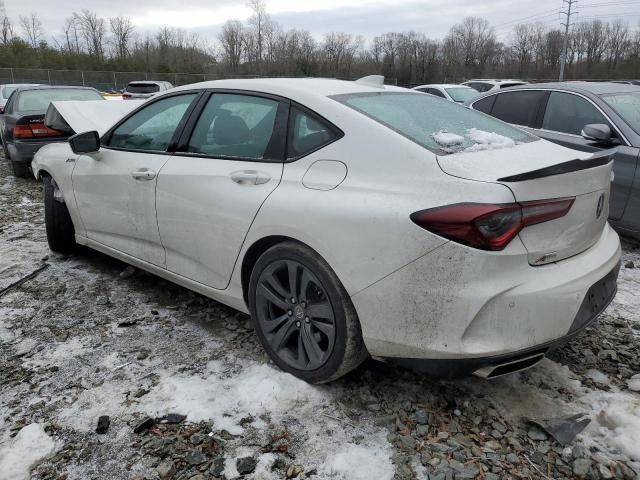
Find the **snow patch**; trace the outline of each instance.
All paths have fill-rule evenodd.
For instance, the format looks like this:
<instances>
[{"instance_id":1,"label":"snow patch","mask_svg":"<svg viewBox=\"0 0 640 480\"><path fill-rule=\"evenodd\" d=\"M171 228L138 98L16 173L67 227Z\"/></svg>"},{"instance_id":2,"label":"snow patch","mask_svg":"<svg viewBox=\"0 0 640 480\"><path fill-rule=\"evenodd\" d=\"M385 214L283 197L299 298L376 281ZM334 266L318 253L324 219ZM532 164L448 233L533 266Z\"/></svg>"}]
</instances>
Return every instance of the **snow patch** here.
<instances>
[{"instance_id":1,"label":"snow patch","mask_svg":"<svg viewBox=\"0 0 640 480\"><path fill-rule=\"evenodd\" d=\"M28 480L30 477L30 470L35 463L49 455L56 450L56 443L46 434L41 424L33 423L21 429L15 438L0 448L0 480Z\"/></svg>"},{"instance_id":2,"label":"snow patch","mask_svg":"<svg viewBox=\"0 0 640 480\"><path fill-rule=\"evenodd\" d=\"M445 130L441 130L433 135L434 140L439 144L446 147L449 147L463 144L464 140L464 137L453 133L450 133Z\"/></svg>"},{"instance_id":3,"label":"snow patch","mask_svg":"<svg viewBox=\"0 0 640 480\"><path fill-rule=\"evenodd\" d=\"M594 383L602 385L609 385L610 383L609 377L605 374L604 373L594 369L591 369L586 372L586 376L590 378L594 381Z\"/></svg>"},{"instance_id":4,"label":"snow patch","mask_svg":"<svg viewBox=\"0 0 640 480\"><path fill-rule=\"evenodd\" d=\"M251 365L233 377L225 378L225 367L221 361L212 361L207 364L207 373L203 376L164 375L156 389L146 396L143 407L149 414L159 416L175 411L186 414L190 421L213 420L216 429L224 429L233 434L241 434L244 429L238 424L241 419L249 415L256 417L267 412L273 418L286 414L300 406L308 403L321 404L326 403L326 398L317 387L312 386L290 375L263 364Z\"/></svg>"},{"instance_id":5,"label":"snow patch","mask_svg":"<svg viewBox=\"0 0 640 480\"><path fill-rule=\"evenodd\" d=\"M490 150L508 148L512 148L516 146L515 140L493 132L488 132L474 128L468 130L466 135L474 144L471 146L466 148L465 151L469 152L486 150Z\"/></svg>"},{"instance_id":6,"label":"snow patch","mask_svg":"<svg viewBox=\"0 0 640 480\"><path fill-rule=\"evenodd\" d=\"M394 468L390 458L388 449L374 449L352 444L347 444L342 447L341 451L330 460L325 467L325 473L335 478L347 480L369 480L373 479L382 480L391 480L394 475Z\"/></svg>"}]
</instances>

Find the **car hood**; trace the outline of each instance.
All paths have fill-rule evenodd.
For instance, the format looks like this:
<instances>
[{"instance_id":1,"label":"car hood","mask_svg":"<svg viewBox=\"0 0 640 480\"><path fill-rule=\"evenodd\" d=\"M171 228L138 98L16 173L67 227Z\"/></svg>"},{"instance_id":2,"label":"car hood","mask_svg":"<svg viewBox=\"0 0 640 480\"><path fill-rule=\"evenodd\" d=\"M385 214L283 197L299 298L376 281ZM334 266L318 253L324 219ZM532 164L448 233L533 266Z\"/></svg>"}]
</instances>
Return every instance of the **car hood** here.
<instances>
[{"instance_id":1,"label":"car hood","mask_svg":"<svg viewBox=\"0 0 640 480\"><path fill-rule=\"evenodd\" d=\"M110 101L97 100L95 101L62 101L52 102L51 107L56 109L75 133L81 133L95 130L101 136L105 133L115 124L130 112L143 103L142 101Z\"/></svg>"}]
</instances>

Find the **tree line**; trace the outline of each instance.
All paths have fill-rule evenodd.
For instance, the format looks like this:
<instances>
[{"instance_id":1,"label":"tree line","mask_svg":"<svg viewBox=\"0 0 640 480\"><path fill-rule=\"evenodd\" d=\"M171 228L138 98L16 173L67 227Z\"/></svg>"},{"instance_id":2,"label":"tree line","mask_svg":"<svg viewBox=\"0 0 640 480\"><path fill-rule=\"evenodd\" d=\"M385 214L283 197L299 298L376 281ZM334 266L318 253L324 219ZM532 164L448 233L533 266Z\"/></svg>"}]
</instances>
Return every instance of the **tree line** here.
<instances>
[{"instance_id":1,"label":"tree line","mask_svg":"<svg viewBox=\"0 0 640 480\"><path fill-rule=\"evenodd\" d=\"M351 78L378 72L401 85L435 82L456 82L475 77L514 77L526 79L557 79L565 35L561 30L538 23L515 24L506 41L500 41L495 30L487 20L470 16L451 27L444 39L433 39L420 32L391 32L378 35L368 41L361 35L342 32L327 33L320 39L301 29L285 29L270 17L265 0L250 0L251 16L244 22L236 19L228 20L222 27L214 43L195 33L180 28L162 27L154 33L137 32L130 18L122 16L103 18L87 9L72 13L59 32L48 32L37 14L11 19L0 2L0 67L199 73L221 76L324 76ZM566 78L587 78L594 79L638 77L640 70L640 32L621 20L610 22L594 20L573 24L568 37Z\"/></svg>"}]
</instances>

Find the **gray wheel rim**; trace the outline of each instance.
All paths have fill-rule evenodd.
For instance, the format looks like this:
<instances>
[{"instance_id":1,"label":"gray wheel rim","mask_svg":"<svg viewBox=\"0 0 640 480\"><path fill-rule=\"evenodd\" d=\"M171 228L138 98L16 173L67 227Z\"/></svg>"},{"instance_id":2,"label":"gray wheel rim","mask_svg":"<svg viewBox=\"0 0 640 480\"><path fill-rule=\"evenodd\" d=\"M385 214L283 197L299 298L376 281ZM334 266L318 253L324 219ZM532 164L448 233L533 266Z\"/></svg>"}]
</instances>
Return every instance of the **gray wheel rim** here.
<instances>
[{"instance_id":1,"label":"gray wheel rim","mask_svg":"<svg viewBox=\"0 0 640 480\"><path fill-rule=\"evenodd\" d=\"M323 285L312 271L302 264L293 260L277 260L268 265L262 272L256 285L256 313L260 328L273 351L287 364L299 370L316 370L326 363L331 354L335 341L335 317L333 307Z\"/></svg>"}]
</instances>

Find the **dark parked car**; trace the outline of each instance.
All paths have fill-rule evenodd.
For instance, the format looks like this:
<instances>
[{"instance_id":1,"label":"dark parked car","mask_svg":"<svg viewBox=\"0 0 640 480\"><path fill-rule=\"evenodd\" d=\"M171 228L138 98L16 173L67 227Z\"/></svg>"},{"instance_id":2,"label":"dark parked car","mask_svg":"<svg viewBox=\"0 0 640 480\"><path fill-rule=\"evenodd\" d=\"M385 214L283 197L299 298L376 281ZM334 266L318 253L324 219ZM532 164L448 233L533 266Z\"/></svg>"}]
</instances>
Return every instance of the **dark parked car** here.
<instances>
[{"instance_id":1,"label":"dark parked car","mask_svg":"<svg viewBox=\"0 0 640 480\"><path fill-rule=\"evenodd\" d=\"M521 127L542 138L567 147L586 152L596 152L617 147L615 158L610 203L610 223L621 233L640 239L640 172L638 168L640 152L640 87L610 82L605 83L587 82L567 82L528 85L490 93L469 102L470 107Z\"/></svg>"},{"instance_id":2,"label":"dark parked car","mask_svg":"<svg viewBox=\"0 0 640 480\"><path fill-rule=\"evenodd\" d=\"M0 117L0 130L5 158L11 161L15 176L25 178L29 175L31 161L36 151L44 145L56 141L65 141L71 133L50 128L44 123L46 111L52 101L79 100L104 100L103 96L95 89L86 87L67 87L33 86L18 88L12 93L5 106L4 112Z\"/></svg>"}]
</instances>

